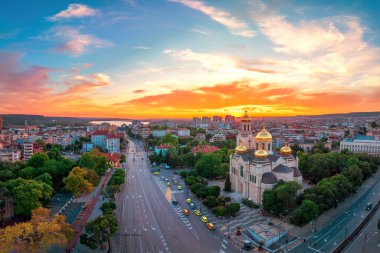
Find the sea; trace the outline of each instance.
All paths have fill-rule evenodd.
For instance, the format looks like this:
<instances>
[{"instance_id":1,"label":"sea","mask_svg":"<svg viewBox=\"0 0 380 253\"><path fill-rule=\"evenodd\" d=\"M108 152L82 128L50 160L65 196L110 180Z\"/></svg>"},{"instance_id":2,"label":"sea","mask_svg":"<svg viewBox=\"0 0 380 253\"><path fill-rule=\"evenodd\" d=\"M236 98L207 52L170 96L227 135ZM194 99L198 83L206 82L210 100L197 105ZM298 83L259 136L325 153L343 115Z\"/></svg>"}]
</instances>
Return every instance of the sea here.
<instances>
[{"instance_id":1,"label":"sea","mask_svg":"<svg viewBox=\"0 0 380 253\"><path fill-rule=\"evenodd\" d=\"M133 124L132 123L132 121L93 121L89 122L92 124L96 124L107 123L111 125L115 125L119 127L124 124L129 125ZM149 122L141 122L145 125L149 124Z\"/></svg>"}]
</instances>

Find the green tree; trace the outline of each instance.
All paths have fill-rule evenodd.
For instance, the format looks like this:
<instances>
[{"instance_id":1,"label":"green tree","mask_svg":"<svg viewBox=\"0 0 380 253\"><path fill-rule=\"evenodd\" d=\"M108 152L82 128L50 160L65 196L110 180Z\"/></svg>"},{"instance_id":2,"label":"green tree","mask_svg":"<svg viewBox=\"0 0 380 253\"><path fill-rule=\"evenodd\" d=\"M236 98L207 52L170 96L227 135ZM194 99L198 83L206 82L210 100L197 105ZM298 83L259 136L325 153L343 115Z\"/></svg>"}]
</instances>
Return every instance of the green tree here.
<instances>
[{"instance_id":1,"label":"green tree","mask_svg":"<svg viewBox=\"0 0 380 253\"><path fill-rule=\"evenodd\" d=\"M56 147L52 148L50 151L49 150L47 154L50 160L51 159L60 160L62 158L61 155L60 149Z\"/></svg>"},{"instance_id":2,"label":"green tree","mask_svg":"<svg viewBox=\"0 0 380 253\"><path fill-rule=\"evenodd\" d=\"M35 178L38 174L38 169L37 169L29 166L21 170L19 176L25 179L31 179Z\"/></svg>"},{"instance_id":3,"label":"green tree","mask_svg":"<svg viewBox=\"0 0 380 253\"><path fill-rule=\"evenodd\" d=\"M226 207L222 206L217 206L219 207L216 207L212 209L212 213L216 216L220 217L221 216L225 216L227 214L227 210Z\"/></svg>"},{"instance_id":4,"label":"green tree","mask_svg":"<svg viewBox=\"0 0 380 253\"><path fill-rule=\"evenodd\" d=\"M85 177L86 177L87 171L84 169L79 168L81 167L76 167L72 169L73 170L69 173L68 177L64 178L63 181L65 185L65 189L69 191L75 195L78 195L84 193L91 192L94 187L93 186Z\"/></svg>"},{"instance_id":5,"label":"green tree","mask_svg":"<svg viewBox=\"0 0 380 253\"><path fill-rule=\"evenodd\" d=\"M227 212L234 216L235 215L240 211L240 204L238 203L230 203L230 204L226 206L227 210Z\"/></svg>"},{"instance_id":6,"label":"green tree","mask_svg":"<svg viewBox=\"0 0 380 253\"><path fill-rule=\"evenodd\" d=\"M175 136L169 133L167 134L162 138L162 142L165 143L170 144L175 147L178 146L178 138Z\"/></svg>"},{"instance_id":7,"label":"green tree","mask_svg":"<svg viewBox=\"0 0 380 253\"><path fill-rule=\"evenodd\" d=\"M217 177L215 176L223 175L224 171L220 171L221 166L221 162L219 157L215 154L211 153L209 154L204 154L196 163L195 168L198 173L199 174L204 177L210 179Z\"/></svg>"},{"instance_id":8,"label":"green tree","mask_svg":"<svg viewBox=\"0 0 380 253\"><path fill-rule=\"evenodd\" d=\"M271 190L265 190L263 194L263 209L269 212L275 213L278 214L284 213L285 209L285 205L283 203L278 197L275 190L273 189Z\"/></svg>"},{"instance_id":9,"label":"green tree","mask_svg":"<svg viewBox=\"0 0 380 253\"><path fill-rule=\"evenodd\" d=\"M29 217L31 215L31 211L39 207L50 200L53 190L51 186L43 182L34 180L29 180L18 178L19 179L14 179L7 182L6 183L8 189L11 193L15 204L14 211L17 214L25 217Z\"/></svg>"},{"instance_id":10,"label":"green tree","mask_svg":"<svg viewBox=\"0 0 380 253\"><path fill-rule=\"evenodd\" d=\"M51 175L47 173L45 173L41 175L36 177L37 178L33 178L37 181L40 181L45 183L51 186L53 185L53 183Z\"/></svg>"},{"instance_id":11,"label":"green tree","mask_svg":"<svg viewBox=\"0 0 380 253\"><path fill-rule=\"evenodd\" d=\"M218 197L220 194L221 189L220 186L216 185L215 186L211 186L207 187L208 194L209 196L213 196Z\"/></svg>"},{"instance_id":12,"label":"green tree","mask_svg":"<svg viewBox=\"0 0 380 253\"><path fill-rule=\"evenodd\" d=\"M95 171L100 175L103 175L107 170L109 166L106 157L105 157L97 150L95 149L90 152L83 155L79 161L78 166L82 168L87 168L91 169Z\"/></svg>"},{"instance_id":13,"label":"green tree","mask_svg":"<svg viewBox=\"0 0 380 253\"><path fill-rule=\"evenodd\" d=\"M46 154L42 153L39 153L32 155L32 157L28 160L26 164L31 167L36 168L40 168L44 166L45 162L49 160L48 156Z\"/></svg>"},{"instance_id":14,"label":"green tree","mask_svg":"<svg viewBox=\"0 0 380 253\"><path fill-rule=\"evenodd\" d=\"M104 248L104 243L110 240L112 236L117 230L118 227L117 220L113 214L106 213L100 216L93 221L86 224L85 229L85 233L80 236L80 243L85 245L89 247L90 249L94 250L99 247Z\"/></svg>"},{"instance_id":15,"label":"green tree","mask_svg":"<svg viewBox=\"0 0 380 253\"><path fill-rule=\"evenodd\" d=\"M104 214L111 213L116 209L116 204L113 202L105 202L105 204L104 202L100 208Z\"/></svg>"},{"instance_id":16,"label":"green tree","mask_svg":"<svg viewBox=\"0 0 380 253\"><path fill-rule=\"evenodd\" d=\"M229 192L231 191L231 183L229 174L227 174L224 186L224 191Z\"/></svg>"},{"instance_id":17,"label":"green tree","mask_svg":"<svg viewBox=\"0 0 380 253\"><path fill-rule=\"evenodd\" d=\"M361 169L356 165L351 165L350 167L346 168L343 169L342 174L343 175L351 182L355 190L362 184L363 178L363 174Z\"/></svg>"},{"instance_id":18,"label":"green tree","mask_svg":"<svg viewBox=\"0 0 380 253\"><path fill-rule=\"evenodd\" d=\"M288 211L292 210L295 205L296 198L297 194L297 191L302 188L301 187L298 183L294 181L290 181L282 184L277 187L275 187L275 191L277 196L285 206L285 207Z\"/></svg>"},{"instance_id":19,"label":"green tree","mask_svg":"<svg viewBox=\"0 0 380 253\"><path fill-rule=\"evenodd\" d=\"M296 209L295 210L290 220L291 222L292 223L296 225L301 226L309 222L317 216L319 212L318 205L313 202L314 201L308 200L304 200L301 205Z\"/></svg>"},{"instance_id":20,"label":"green tree","mask_svg":"<svg viewBox=\"0 0 380 253\"><path fill-rule=\"evenodd\" d=\"M218 204L218 202L215 196L207 196L205 201L203 203L206 207L211 208L213 208L217 206Z\"/></svg>"}]
</instances>

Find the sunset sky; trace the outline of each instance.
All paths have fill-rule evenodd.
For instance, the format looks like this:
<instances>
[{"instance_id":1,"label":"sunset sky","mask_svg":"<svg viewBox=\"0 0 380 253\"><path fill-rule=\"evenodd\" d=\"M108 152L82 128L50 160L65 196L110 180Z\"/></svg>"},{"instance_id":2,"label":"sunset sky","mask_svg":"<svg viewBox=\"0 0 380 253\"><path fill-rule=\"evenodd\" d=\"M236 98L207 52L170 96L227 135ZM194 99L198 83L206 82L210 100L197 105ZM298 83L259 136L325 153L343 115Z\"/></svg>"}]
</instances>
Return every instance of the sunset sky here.
<instances>
[{"instance_id":1,"label":"sunset sky","mask_svg":"<svg viewBox=\"0 0 380 253\"><path fill-rule=\"evenodd\" d=\"M241 115L246 108L252 116L283 116L365 111L380 111L380 0L298 1L278 1L168 0L100 0L82 1L48 0L18 0L2 2L0 20L0 113L17 113L62 116L118 117L131 118L182 118L207 115Z\"/></svg>"}]
</instances>

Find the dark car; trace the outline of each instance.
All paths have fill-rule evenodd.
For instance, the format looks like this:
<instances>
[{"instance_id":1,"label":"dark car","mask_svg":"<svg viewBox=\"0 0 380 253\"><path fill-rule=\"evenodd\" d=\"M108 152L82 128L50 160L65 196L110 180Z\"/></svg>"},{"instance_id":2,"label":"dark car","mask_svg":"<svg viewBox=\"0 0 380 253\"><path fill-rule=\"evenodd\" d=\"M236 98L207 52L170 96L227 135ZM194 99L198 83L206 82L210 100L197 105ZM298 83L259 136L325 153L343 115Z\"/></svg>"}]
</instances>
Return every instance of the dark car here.
<instances>
[{"instance_id":1,"label":"dark car","mask_svg":"<svg viewBox=\"0 0 380 253\"><path fill-rule=\"evenodd\" d=\"M178 201L176 200L172 200L172 204L174 205L178 205Z\"/></svg>"},{"instance_id":2,"label":"dark car","mask_svg":"<svg viewBox=\"0 0 380 253\"><path fill-rule=\"evenodd\" d=\"M372 203L367 203L367 204L365 208L366 211L369 211L372 207Z\"/></svg>"}]
</instances>

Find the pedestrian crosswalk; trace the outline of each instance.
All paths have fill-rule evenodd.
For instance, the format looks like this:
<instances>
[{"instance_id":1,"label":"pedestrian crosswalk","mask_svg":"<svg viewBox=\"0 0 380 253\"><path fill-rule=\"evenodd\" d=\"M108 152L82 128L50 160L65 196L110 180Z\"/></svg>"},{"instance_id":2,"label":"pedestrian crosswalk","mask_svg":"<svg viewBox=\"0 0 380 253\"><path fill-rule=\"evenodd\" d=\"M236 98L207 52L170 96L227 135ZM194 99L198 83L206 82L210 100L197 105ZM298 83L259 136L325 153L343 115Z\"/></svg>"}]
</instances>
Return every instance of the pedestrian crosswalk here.
<instances>
[{"instance_id":1,"label":"pedestrian crosswalk","mask_svg":"<svg viewBox=\"0 0 380 253\"><path fill-rule=\"evenodd\" d=\"M198 201L196 200L195 196L192 196L193 201L196 205L201 207L202 214L208 217L209 222L213 222L217 229L219 229L223 234L227 235L233 231L235 231L237 226L241 226L242 228L246 228L254 225L265 220L265 219L260 213L260 209L255 209L249 208L243 205L242 204L238 216L229 218L230 219L224 218L218 218L206 207Z\"/></svg>"},{"instance_id":2,"label":"pedestrian crosswalk","mask_svg":"<svg viewBox=\"0 0 380 253\"><path fill-rule=\"evenodd\" d=\"M219 253L225 253L227 248L228 242L226 239L223 239L220 250L219 249Z\"/></svg>"}]
</instances>

